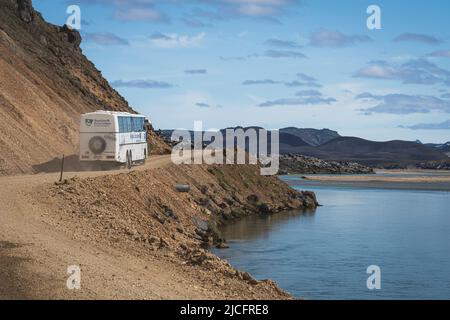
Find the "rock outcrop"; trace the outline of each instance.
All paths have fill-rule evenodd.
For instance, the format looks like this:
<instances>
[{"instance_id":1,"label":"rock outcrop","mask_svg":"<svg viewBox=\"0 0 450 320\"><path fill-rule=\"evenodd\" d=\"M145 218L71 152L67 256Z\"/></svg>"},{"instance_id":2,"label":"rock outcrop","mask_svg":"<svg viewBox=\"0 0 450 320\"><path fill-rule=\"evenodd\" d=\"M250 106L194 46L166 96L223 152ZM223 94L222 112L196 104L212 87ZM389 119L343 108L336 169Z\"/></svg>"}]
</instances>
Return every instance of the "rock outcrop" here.
<instances>
[{"instance_id":1,"label":"rock outcrop","mask_svg":"<svg viewBox=\"0 0 450 320\"><path fill-rule=\"evenodd\" d=\"M27 23L29 23L33 20L34 14L34 13L31 0L17 0L17 4L19 13L21 20Z\"/></svg>"},{"instance_id":2,"label":"rock outcrop","mask_svg":"<svg viewBox=\"0 0 450 320\"><path fill-rule=\"evenodd\" d=\"M84 56L80 47L81 37L78 31L72 30L66 26L56 26L45 22L40 13L34 10L30 0L0 0L0 175L24 173L33 173L32 166L47 162L56 156L74 154L78 153L78 131L80 114L101 109L117 111L134 112L123 97L113 89L92 62ZM149 142L156 153L163 153L169 150L168 146L151 130L149 134Z\"/></svg>"},{"instance_id":3,"label":"rock outcrop","mask_svg":"<svg viewBox=\"0 0 450 320\"><path fill-rule=\"evenodd\" d=\"M420 169L435 170L450 170L450 161L430 161L426 162L422 162L416 165L416 168Z\"/></svg>"},{"instance_id":4,"label":"rock outcrop","mask_svg":"<svg viewBox=\"0 0 450 320\"><path fill-rule=\"evenodd\" d=\"M370 174L374 173L373 169L354 162L340 161L327 161L316 158L294 154L280 155L280 174Z\"/></svg>"}]
</instances>

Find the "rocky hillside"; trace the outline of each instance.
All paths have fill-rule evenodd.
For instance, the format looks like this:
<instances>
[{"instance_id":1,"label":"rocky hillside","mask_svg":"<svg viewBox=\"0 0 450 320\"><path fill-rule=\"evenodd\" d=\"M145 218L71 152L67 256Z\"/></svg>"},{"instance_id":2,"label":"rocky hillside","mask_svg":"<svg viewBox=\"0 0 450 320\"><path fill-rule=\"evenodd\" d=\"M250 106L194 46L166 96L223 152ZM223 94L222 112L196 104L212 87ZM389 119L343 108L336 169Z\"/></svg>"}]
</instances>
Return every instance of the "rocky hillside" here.
<instances>
[{"instance_id":1,"label":"rocky hillside","mask_svg":"<svg viewBox=\"0 0 450 320\"><path fill-rule=\"evenodd\" d=\"M82 179L73 177L62 184L48 184L40 186L31 193L32 201L46 207L41 209L48 225L70 235L79 241L88 241L100 247L114 248L144 258L151 264L155 259L166 266L165 270L183 269L183 277L195 288L203 288L212 299L285 299L291 296L278 288L274 282L268 280L258 281L247 273L236 270L226 262L206 250L212 245L222 247L227 246L218 229L219 225L247 215L258 214L269 214L291 209L315 210L317 204L314 194L310 192L297 192L275 177L260 176L258 166L213 166L199 165L191 166L170 164L160 168ZM189 184L190 192L178 192L174 186L178 183ZM180 287L167 288L174 292ZM140 273L139 278L145 279L145 275Z\"/></svg>"},{"instance_id":2,"label":"rocky hillside","mask_svg":"<svg viewBox=\"0 0 450 320\"><path fill-rule=\"evenodd\" d=\"M340 161L327 161L316 158L293 154L289 154L280 156L280 174L370 174L374 173L373 169L354 162Z\"/></svg>"},{"instance_id":3,"label":"rocky hillside","mask_svg":"<svg viewBox=\"0 0 450 320\"><path fill-rule=\"evenodd\" d=\"M213 230L222 224L253 214L272 214L282 211L298 209L315 209L318 204L313 192L293 190L275 176L261 176L257 165L242 165L238 166L222 165L209 166L205 165L179 165L172 164L157 169L110 175L84 179L75 178L51 187L43 192L37 192L38 198L49 196L51 202L56 203L61 210L70 215L76 220L84 219L95 227L98 232L106 232L121 237L128 236L146 242L150 235L164 238L170 244L176 234L180 233L198 240L204 245L221 244L220 235ZM177 192L176 184L189 185L189 192Z\"/></svg>"},{"instance_id":4,"label":"rocky hillside","mask_svg":"<svg viewBox=\"0 0 450 320\"><path fill-rule=\"evenodd\" d=\"M65 27L56 26L45 22L41 15L33 9L31 0L0 0L0 171L0 175L33 172L32 165L43 163L61 154L73 154L78 152L78 130L80 114L100 109L133 112L127 101L112 88L93 64L83 54L80 48L81 38L80 34ZM153 150L158 153L167 151L167 145L151 130L149 137Z\"/></svg>"},{"instance_id":5,"label":"rocky hillside","mask_svg":"<svg viewBox=\"0 0 450 320\"><path fill-rule=\"evenodd\" d=\"M416 167L420 169L433 170L450 170L450 161L448 160L446 161L434 161L422 162L416 165Z\"/></svg>"}]
</instances>

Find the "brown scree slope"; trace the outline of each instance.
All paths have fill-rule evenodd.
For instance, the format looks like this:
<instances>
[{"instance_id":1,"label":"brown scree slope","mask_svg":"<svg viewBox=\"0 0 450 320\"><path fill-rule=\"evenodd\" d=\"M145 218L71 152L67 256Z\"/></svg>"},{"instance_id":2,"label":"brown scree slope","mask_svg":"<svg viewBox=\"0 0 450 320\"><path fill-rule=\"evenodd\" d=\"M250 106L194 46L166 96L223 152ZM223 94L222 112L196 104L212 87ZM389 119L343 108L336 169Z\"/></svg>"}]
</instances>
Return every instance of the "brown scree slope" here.
<instances>
[{"instance_id":1,"label":"brown scree slope","mask_svg":"<svg viewBox=\"0 0 450 320\"><path fill-rule=\"evenodd\" d=\"M65 27L59 27L45 22L40 14L33 9L30 0L0 0L0 175L6 175L33 172L32 165L43 163L63 154L75 154L78 150L78 131L80 114L101 109L134 112L125 99L112 88L93 64L83 54L80 48L81 38L80 34ZM167 152L168 148L162 140L151 130L148 138L155 154Z\"/></svg>"}]
</instances>

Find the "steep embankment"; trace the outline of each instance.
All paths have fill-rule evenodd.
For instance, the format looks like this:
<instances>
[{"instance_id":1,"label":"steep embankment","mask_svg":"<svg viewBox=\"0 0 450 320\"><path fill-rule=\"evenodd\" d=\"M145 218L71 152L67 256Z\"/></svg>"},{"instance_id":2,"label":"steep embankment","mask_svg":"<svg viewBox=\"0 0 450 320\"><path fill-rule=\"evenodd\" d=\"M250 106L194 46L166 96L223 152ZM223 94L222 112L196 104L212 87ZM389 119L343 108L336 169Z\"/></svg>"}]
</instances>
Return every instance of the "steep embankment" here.
<instances>
[{"instance_id":1,"label":"steep embankment","mask_svg":"<svg viewBox=\"0 0 450 320\"><path fill-rule=\"evenodd\" d=\"M218 224L252 214L266 214L295 209L304 208L314 209L317 204L313 193L294 191L275 177L267 177L259 175L259 167L252 165L231 166L181 165L170 164L162 168L84 179L69 179L66 184L53 186L49 189L51 198L60 203L64 218L68 215L77 220L84 219L101 232L115 233L118 238L130 236L134 239L146 242L153 236L164 237L169 244L176 234L185 234L180 229L186 229L188 238L199 232L194 232L196 221L198 229L202 230L201 225L208 224L210 233L198 239L207 242L202 245L211 245L221 243L214 230ZM190 191L185 194L175 191L175 184L190 184Z\"/></svg>"},{"instance_id":2,"label":"steep embankment","mask_svg":"<svg viewBox=\"0 0 450 320\"><path fill-rule=\"evenodd\" d=\"M133 112L128 103L108 83L94 65L82 53L80 48L81 38L78 32L50 24L44 21L41 15L32 8L31 0L0 0L0 175L33 172L32 166L48 161L59 155L77 153L78 147L79 116L83 113L101 109ZM157 154L168 150L165 144L151 129L149 142L155 147L153 149Z\"/></svg>"},{"instance_id":3,"label":"steep embankment","mask_svg":"<svg viewBox=\"0 0 450 320\"><path fill-rule=\"evenodd\" d=\"M297 193L274 177L260 177L257 166L176 166L162 159L158 167L147 166L145 170L97 176L102 173L81 173L88 178L74 178L72 173L66 183L58 185L50 182L58 175L40 175L0 178L0 185L4 191L0 195L0 278L3 284L0 288L0 298L86 298L169 299L285 299L291 297L270 281L257 281L248 274L237 270L204 249L218 239L214 225L218 222L250 214L296 208L313 209L316 204L312 193ZM68 291L65 285L67 277L66 271L68 265L79 265L82 269L82 290ZM189 183L192 189L187 193L177 193L174 186L178 182Z\"/></svg>"}]
</instances>

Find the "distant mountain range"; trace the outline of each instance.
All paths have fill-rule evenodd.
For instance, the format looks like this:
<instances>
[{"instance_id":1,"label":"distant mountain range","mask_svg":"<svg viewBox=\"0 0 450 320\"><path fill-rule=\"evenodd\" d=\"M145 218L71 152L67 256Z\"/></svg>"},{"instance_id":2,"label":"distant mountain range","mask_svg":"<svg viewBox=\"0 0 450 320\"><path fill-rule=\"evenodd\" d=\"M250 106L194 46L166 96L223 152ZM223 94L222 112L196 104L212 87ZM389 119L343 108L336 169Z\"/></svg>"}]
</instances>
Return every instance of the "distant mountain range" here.
<instances>
[{"instance_id":1,"label":"distant mountain range","mask_svg":"<svg viewBox=\"0 0 450 320\"><path fill-rule=\"evenodd\" d=\"M284 128L280 130L280 134L282 134L286 136L291 135L299 138L311 146L319 146L329 141L340 137L338 132L327 129L320 129L322 130L308 128L304 128L288 127L289 128ZM287 143L287 140L280 139L283 143Z\"/></svg>"},{"instance_id":2,"label":"distant mountain range","mask_svg":"<svg viewBox=\"0 0 450 320\"><path fill-rule=\"evenodd\" d=\"M427 161L449 161L450 159L446 153L450 153L450 142L443 144L423 144L419 142L397 140L382 142L377 142L355 137L341 137L338 132L327 129L317 129L288 127L280 130L280 154L299 154L325 160L344 161L351 161L374 167L403 167ZM173 130L162 130L161 133L166 139L170 140ZM242 129L255 128L260 127L248 127ZM191 132L192 138L194 133Z\"/></svg>"},{"instance_id":3,"label":"distant mountain range","mask_svg":"<svg viewBox=\"0 0 450 320\"><path fill-rule=\"evenodd\" d=\"M335 160L354 161L364 165L373 166L393 167L400 166L414 165L420 162L429 161L444 161L449 159L444 153L435 148L413 142L397 140L384 142L376 142L354 137L339 137L316 147L290 148L283 148L282 153L286 152L295 153L311 156L326 160Z\"/></svg>"},{"instance_id":4,"label":"distant mountain range","mask_svg":"<svg viewBox=\"0 0 450 320\"><path fill-rule=\"evenodd\" d=\"M301 128L290 127L286 128L280 129L280 143L282 143L291 146L318 146L341 136L338 133L338 132L327 129L321 129ZM160 134L164 136L165 139L170 140L172 135L173 129L169 129L165 130L159 130ZM220 130L223 132L227 129L234 129L241 128L245 130L250 129L264 129L261 127L254 126L250 127L235 127L227 128ZM192 141L194 137L194 131L189 131L191 135Z\"/></svg>"},{"instance_id":5,"label":"distant mountain range","mask_svg":"<svg viewBox=\"0 0 450 320\"><path fill-rule=\"evenodd\" d=\"M425 144L426 146L431 147L437 149L442 152L447 154L450 158L450 141L443 144L433 144L431 143Z\"/></svg>"}]
</instances>

